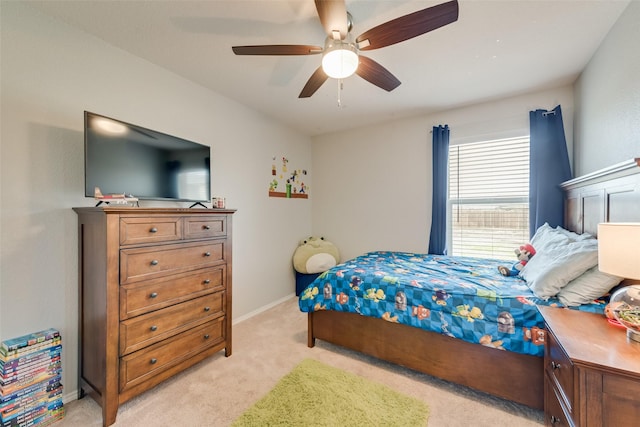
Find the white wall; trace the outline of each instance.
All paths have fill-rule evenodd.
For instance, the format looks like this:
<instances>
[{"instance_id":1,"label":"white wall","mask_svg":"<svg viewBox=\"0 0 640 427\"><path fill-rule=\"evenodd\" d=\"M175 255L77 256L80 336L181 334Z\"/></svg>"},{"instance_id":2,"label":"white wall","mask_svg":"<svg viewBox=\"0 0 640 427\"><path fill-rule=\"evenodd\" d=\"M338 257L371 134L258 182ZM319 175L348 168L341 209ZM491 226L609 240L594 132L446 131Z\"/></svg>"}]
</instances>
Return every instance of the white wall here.
<instances>
[{"instance_id":1,"label":"white wall","mask_svg":"<svg viewBox=\"0 0 640 427\"><path fill-rule=\"evenodd\" d=\"M588 64L575 85L576 107L575 127L576 137L576 149L574 153L574 160L577 174L585 174L636 157L640 157L640 1L631 1Z\"/></svg>"},{"instance_id":2,"label":"white wall","mask_svg":"<svg viewBox=\"0 0 640 427\"><path fill-rule=\"evenodd\" d=\"M451 143L457 143L504 138L529 134L529 111L540 108L551 109L560 104L562 108L568 147L572 149L573 95L571 86L447 111L429 116L395 121L348 131L314 137L312 150L314 177L313 234L323 235L339 247L343 260L373 250L399 250L421 252L427 252L431 219L432 173L431 129L434 125L447 124L451 127Z\"/></svg>"},{"instance_id":3,"label":"white wall","mask_svg":"<svg viewBox=\"0 0 640 427\"><path fill-rule=\"evenodd\" d=\"M93 206L93 200L84 198L83 169L83 111L88 110L210 145L212 149L212 182L214 195L226 196L228 206L237 209L233 222L233 301L234 319L293 294L295 288L291 263L291 256L299 240L311 232L311 200L267 198L273 156L287 155L293 163L311 171L307 182L313 190L310 139L278 124L245 107L83 33L35 12L20 2L1 2L1 92L0 255L0 340L52 327L59 329L63 336L63 379L66 400L75 397L77 384L77 222L72 206ZM188 207L183 202L169 206ZM142 206L154 206L153 202L143 202Z\"/></svg>"}]
</instances>

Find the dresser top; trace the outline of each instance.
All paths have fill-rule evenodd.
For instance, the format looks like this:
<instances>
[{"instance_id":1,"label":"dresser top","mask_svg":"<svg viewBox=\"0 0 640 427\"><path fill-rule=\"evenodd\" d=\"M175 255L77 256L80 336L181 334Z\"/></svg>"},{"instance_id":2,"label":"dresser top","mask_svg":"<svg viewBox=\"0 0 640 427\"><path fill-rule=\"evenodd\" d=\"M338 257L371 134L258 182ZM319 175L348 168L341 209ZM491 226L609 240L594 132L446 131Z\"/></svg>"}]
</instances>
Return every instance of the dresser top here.
<instances>
[{"instance_id":1,"label":"dresser top","mask_svg":"<svg viewBox=\"0 0 640 427\"><path fill-rule=\"evenodd\" d=\"M610 324L603 315L568 309L543 306L537 306L547 325L561 344L567 355L575 363L598 367L605 367L611 370L633 375L640 377L640 343L628 340L626 336L626 329Z\"/></svg>"},{"instance_id":2,"label":"dresser top","mask_svg":"<svg viewBox=\"0 0 640 427\"><path fill-rule=\"evenodd\" d=\"M140 214L144 215L151 214L225 214L232 214L236 212L236 209L200 208L181 208L169 207L165 208L159 207L136 207L119 205L121 206L113 205L115 206L85 207L74 207L73 210L79 213L94 213L117 214Z\"/></svg>"}]
</instances>

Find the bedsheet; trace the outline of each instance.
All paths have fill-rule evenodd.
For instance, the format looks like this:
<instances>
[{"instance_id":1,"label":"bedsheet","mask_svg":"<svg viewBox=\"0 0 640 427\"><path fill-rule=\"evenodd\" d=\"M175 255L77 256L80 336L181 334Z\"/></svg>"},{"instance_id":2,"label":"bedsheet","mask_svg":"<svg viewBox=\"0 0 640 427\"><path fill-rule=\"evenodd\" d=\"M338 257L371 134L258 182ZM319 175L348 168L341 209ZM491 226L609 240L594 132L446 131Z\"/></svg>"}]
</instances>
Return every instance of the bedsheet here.
<instances>
[{"instance_id":1,"label":"bedsheet","mask_svg":"<svg viewBox=\"0 0 640 427\"><path fill-rule=\"evenodd\" d=\"M379 251L368 253L338 265L323 273L300 294L299 305L301 311L332 310L356 313L416 327L499 349L542 357L544 353L544 322L535 304L563 307L559 300L552 298L546 301L536 297L522 278L501 276L496 267L510 263L500 260L434 255L400 252ZM606 301L597 299L593 303L571 308L591 312L603 312Z\"/></svg>"}]
</instances>

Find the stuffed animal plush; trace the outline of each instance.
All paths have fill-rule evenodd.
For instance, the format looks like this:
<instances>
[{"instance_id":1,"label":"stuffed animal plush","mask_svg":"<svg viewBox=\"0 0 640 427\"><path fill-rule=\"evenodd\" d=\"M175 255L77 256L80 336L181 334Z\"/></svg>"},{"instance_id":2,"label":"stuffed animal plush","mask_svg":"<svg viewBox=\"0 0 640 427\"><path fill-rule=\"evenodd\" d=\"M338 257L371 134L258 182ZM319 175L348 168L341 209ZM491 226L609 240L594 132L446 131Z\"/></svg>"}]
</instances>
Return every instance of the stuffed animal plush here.
<instances>
[{"instance_id":1,"label":"stuffed animal plush","mask_svg":"<svg viewBox=\"0 0 640 427\"><path fill-rule=\"evenodd\" d=\"M311 236L309 238L301 240L293 256L293 263L296 271L303 274L310 274L323 272L336 265L339 261L339 252L336 246L322 237Z\"/></svg>"},{"instance_id":2,"label":"stuffed animal plush","mask_svg":"<svg viewBox=\"0 0 640 427\"><path fill-rule=\"evenodd\" d=\"M515 276L519 275L522 270L529 260L536 254L536 250L534 248L531 244L525 244L514 250L518 261L510 267L502 266L498 266L498 269L502 275L507 276Z\"/></svg>"}]
</instances>

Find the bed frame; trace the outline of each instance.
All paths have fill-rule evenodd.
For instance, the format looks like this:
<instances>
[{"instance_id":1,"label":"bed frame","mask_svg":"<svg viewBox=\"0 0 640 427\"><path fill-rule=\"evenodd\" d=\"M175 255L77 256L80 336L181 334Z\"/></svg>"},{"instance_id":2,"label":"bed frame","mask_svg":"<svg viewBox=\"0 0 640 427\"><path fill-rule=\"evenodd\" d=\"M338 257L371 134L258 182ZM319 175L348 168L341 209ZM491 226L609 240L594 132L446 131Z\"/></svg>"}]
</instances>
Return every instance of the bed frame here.
<instances>
[{"instance_id":1,"label":"bed frame","mask_svg":"<svg viewBox=\"0 0 640 427\"><path fill-rule=\"evenodd\" d=\"M317 311L308 313L308 346L313 347L318 339L341 346L430 375L538 409L543 409L543 358L500 350L475 344L417 328L351 313L331 311ZM640 157L613 166L563 183L562 187L566 194L565 213L566 228L579 233L588 232L596 237L598 222L640 222Z\"/></svg>"}]
</instances>

